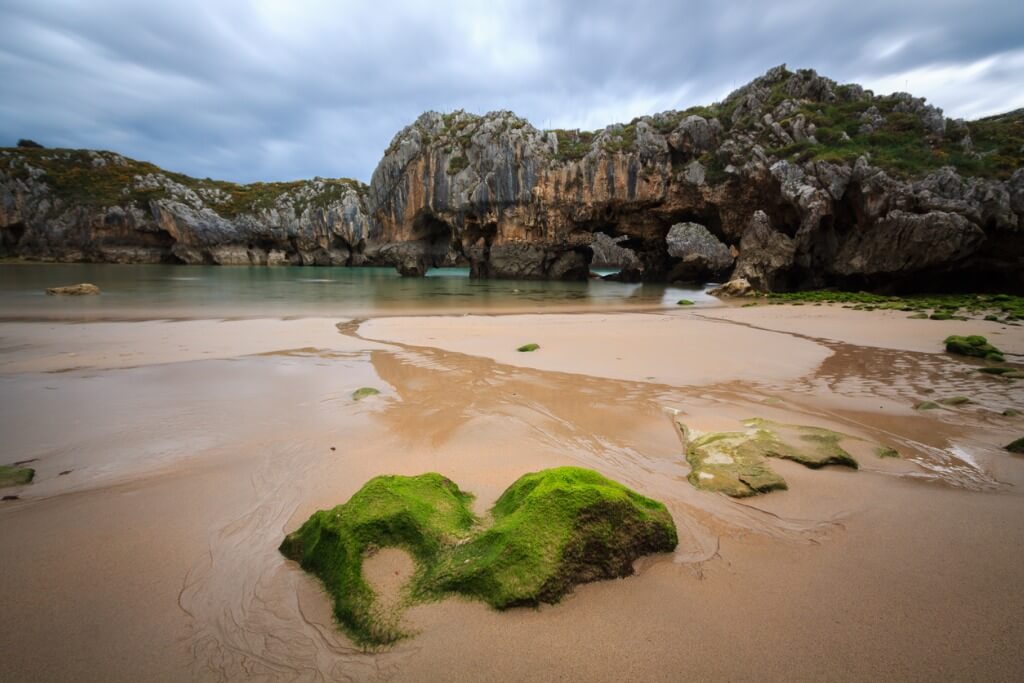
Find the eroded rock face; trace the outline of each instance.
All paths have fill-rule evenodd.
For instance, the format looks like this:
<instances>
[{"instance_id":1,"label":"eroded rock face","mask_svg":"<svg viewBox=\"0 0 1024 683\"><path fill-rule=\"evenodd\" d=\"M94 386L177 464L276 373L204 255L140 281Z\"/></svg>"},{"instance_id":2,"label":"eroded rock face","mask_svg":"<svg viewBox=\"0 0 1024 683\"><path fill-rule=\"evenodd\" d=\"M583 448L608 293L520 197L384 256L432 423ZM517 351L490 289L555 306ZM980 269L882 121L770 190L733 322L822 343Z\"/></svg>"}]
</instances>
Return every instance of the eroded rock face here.
<instances>
[{"instance_id":1,"label":"eroded rock face","mask_svg":"<svg viewBox=\"0 0 1024 683\"><path fill-rule=\"evenodd\" d=\"M704 226L696 223L689 222L672 225L666 238L668 256L678 260L669 274L668 279L700 282L720 277L729 273L733 265L733 257L728 247L720 241Z\"/></svg>"},{"instance_id":2,"label":"eroded rock face","mask_svg":"<svg viewBox=\"0 0 1024 683\"><path fill-rule=\"evenodd\" d=\"M1022 153L1008 145L1024 126L1024 111L972 123L946 121L940 110L902 92L881 98L856 85L840 85L809 70L774 68L713 106L647 116L592 132L539 129L508 111L484 115L426 113L396 135L367 185L323 180L274 185L274 190L187 179L107 153L25 149L0 151L0 255L73 260L329 265L406 264L414 255L427 267L468 264L474 277L584 279L594 261L596 233L633 252L636 262L620 264L624 278L644 280L747 278L756 289L767 291L829 286L876 289L999 289L1024 292L1024 172L1009 167ZM62 184L61 155L116 185L106 193L110 201L86 201ZM687 223L703 225L701 256L671 246L671 227ZM730 269L720 245L739 251ZM883 144L902 135L899 156ZM961 172L937 162L943 158L960 164Z\"/></svg>"}]
</instances>

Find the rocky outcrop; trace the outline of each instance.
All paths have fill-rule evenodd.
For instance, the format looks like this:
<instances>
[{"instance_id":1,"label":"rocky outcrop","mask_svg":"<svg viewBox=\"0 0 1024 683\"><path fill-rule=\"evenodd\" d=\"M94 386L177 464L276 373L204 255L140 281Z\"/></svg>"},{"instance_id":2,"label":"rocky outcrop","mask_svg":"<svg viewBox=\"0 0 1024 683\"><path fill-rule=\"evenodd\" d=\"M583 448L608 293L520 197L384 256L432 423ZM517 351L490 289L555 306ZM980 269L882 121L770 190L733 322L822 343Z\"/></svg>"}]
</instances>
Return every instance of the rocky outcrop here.
<instances>
[{"instance_id":1,"label":"rocky outcrop","mask_svg":"<svg viewBox=\"0 0 1024 683\"><path fill-rule=\"evenodd\" d=\"M746 278L755 289L776 290L831 286L864 289L1024 289L1024 110L974 122L950 121L938 109L903 92L880 97L856 85L840 85L809 70L793 72L778 66L712 106L646 116L597 131L539 130L510 112L425 114L395 136L367 186L354 181L315 181L245 186L189 179L107 153L23 149L3 151L0 160L0 255L71 260L329 265L391 264L411 273L444 265L469 265L473 276L539 279L583 279L608 253L609 241L634 257L619 264L621 279L654 281ZM681 247L678 224L694 224L694 246Z\"/></svg>"},{"instance_id":2,"label":"rocky outcrop","mask_svg":"<svg viewBox=\"0 0 1024 683\"><path fill-rule=\"evenodd\" d=\"M367 187L355 181L315 179L310 181L242 186L169 174L149 164L133 161L113 153L69 150L0 150L0 256L66 261L243 265L345 265L355 262L371 235L371 223L362 208Z\"/></svg>"},{"instance_id":3,"label":"rocky outcrop","mask_svg":"<svg viewBox=\"0 0 1024 683\"><path fill-rule=\"evenodd\" d=\"M88 283L79 283L81 284L48 288L44 291L47 295L68 296L75 296L96 295L100 294L100 288L95 285Z\"/></svg>"},{"instance_id":4,"label":"rocky outcrop","mask_svg":"<svg viewBox=\"0 0 1024 683\"><path fill-rule=\"evenodd\" d=\"M732 268L734 259L728 247L720 241L702 225L695 223L677 223L671 227L666 238L667 250L669 256L679 260L668 276L669 281L681 280L686 281L704 281L718 278L729 273Z\"/></svg>"}]
</instances>

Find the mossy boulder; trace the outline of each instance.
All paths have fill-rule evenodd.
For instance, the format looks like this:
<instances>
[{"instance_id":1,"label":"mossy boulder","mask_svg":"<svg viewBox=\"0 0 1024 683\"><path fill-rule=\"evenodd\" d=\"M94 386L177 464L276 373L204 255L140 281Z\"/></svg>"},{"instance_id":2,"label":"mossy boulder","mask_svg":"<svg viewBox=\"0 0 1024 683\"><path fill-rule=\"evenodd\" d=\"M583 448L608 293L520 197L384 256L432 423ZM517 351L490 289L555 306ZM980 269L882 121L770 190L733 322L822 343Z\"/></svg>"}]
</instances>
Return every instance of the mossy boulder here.
<instances>
[{"instance_id":1,"label":"mossy boulder","mask_svg":"<svg viewBox=\"0 0 1024 683\"><path fill-rule=\"evenodd\" d=\"M56 287L45 289L46 295L69 296L97 295L100 294L100 289L95 285L88 283L81 283L75 285Z\"/></svg>"},{"instance_id":2,"label":"mossy boulder","mask_svg":"<svg viewBox=\"0 0 1024 683\"><path fill-rule=\"evenodd\" d=\"M353 400L358 401L371 396L379 395L381 393L378 389L370 387L363 387L354 391L352 395Z\"/></svg>"},{"instance_id":3,"label":"mossy boulder","mask_svg":"<svg viewBox=\"0 0 1024 683\"><path fill-rule=\"evenodd\" d=\"M947 352L959 355L982 358L998 362L1002 362L1004 358L1000 350L988 342L985 337L979 335L961 336L953 335L946 338L944 342Z\"/></svg>"},{"instance_id":4,"label":"mossy boulder","mask_svg":"<svg viewBox=\"0 0 1024 683\"><path fill-rule=\"evenodd\" d=\"M681 300L677 301L677 305L682 306L690 306L694 305L695 302L691 301L693 300L684 299L679 299Z\"/></svg>"},{"instance_id":5,"label":"mossy boulder","mask_svg":"<svg viewBox=\"0 0 1024 683\"><path fill-rule=\"evenodd\" d=\"M537 350L540 348L539 344L533 343L528 343L517 348L517 352L532 352Z\"/></svg>"},{"instance_id":6,"label":"mossy boulder","mask_svg":"<svg viewBox=\"0 0 1024 683\"><path fill-rule=\"evenodd\" d=\"M0 465L0 488L4 487L25 485L29 483L33 480L35 473L34 469L16 466Z\"/></svg>"},{"instance_id":7,"label":"mossy boulder","mask_svg":"<svg viewBox=\"0 0 1024 683\"><path fill-rule=\"evenodd\" d=\"M674 524L664 505L641 495L593 471L575 467L563 467L525 475L505 491L492 509L493 525L445 556L432 572L427 582L431 590L443 593L453 592L478 598L499 609L557 601L579 583L631 575L633 562L642 555L673 550L678 542Z\"/></svg>"},{"instance_id":8,"label":"mossy boulder","mask_svg":"<svg viewBox=\"0 0 1024 683\"><path fill-rule=\"evenodd\" d=\"M375 593L362 576L362 562L367 551L382 547L398 547L408 551L420 567L435 562L442 549L466 537L477 520L468 507L473 496L462 491L453 482L435 472L418 476L380 476L369 481L345 504L315 513L296 531L285 538L279 549L288 558L298 561L301 567L319 578L333 599L335 616L358 644L371 646L392 643L404 635L392 615L383 614L375 604Z\"/></svg>"},{"instance_id":9,"label":"mossy boulder","mask_svg":"<svg viewBox=\"0 0 1024 683\"><path fill-rule=\"evenodd\" d=\"M722 493L734 497L745 497L788 488L785 480L768 466L766 458L773 457L793 460L814 469L830 465L840 465L858 469L858 462L839 445L846 435L817 427L777 423L758 418L744 421L747 431L723 432L704 434L686 444L686 458L692 469L687 479L698 489ZM681 433L688 439L688 431L685 425L679 424Z\"/></svg>"},{"instance_id":10,"label":"mossy boulder","mask_svg":"<svg viewBox=\"0 0 1024 683\"><path fill-rule=\"evenodd\" d=\"M388 476L373 478L345 504L317 513L281 543L280 551L320 578L333 600L335 617L358 645L377 648L409 635L400 628L400 614L385 614L362 575L363 556L377 547L398 547L409 551L418 566L399 608L456 593L483 601L498 609L557 601L579 583L632 574L632 563L643 554L672 551L678 542L674 523L664 505L642 496L588 469L562 467L525 475L504 492L490 512L494 522L484 529L468 507L472 496L435 472L414 477Z\"/></svg>"}]
</instances>

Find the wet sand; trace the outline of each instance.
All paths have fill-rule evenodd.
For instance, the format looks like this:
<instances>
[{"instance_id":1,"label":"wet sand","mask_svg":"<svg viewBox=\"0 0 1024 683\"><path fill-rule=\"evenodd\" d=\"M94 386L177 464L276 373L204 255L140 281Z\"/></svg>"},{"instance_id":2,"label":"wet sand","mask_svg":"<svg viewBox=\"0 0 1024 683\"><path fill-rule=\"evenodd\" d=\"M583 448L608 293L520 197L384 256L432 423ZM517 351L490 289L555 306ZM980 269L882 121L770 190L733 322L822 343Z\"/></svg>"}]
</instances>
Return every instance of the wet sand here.
<instances>
[{"instance_id":1,"label":"wet sand","mask_svg":"<svg viewBox=\"0 0 1024 683\"><path fill-rule=\"evenodd\" d=\"M1000 415L1007 408L1024 409L1024 386L987 377L935 346L947 333L983 333L1009 352L1024 348L1023 328L987 329L992 324L897 320L887 312L775 306L754 308L706 307L669 313L381 318L360 323L328 319L57 324L0 322L1 462L32 460L38 478L0 506L4 616L1 639L0 680L355 680L1020 679L1024 592L1024 460L999 448L1024 432L1024 418ZM382 653L361 653L333 626L327 601L315 580L276 553L277 544L315 510L341 503L375 474L441 472L476 494L481 513L522 473L563 464L589 466L667 504L680 532L675 554L641 559L634 577L582 586L559 605L500 613L459 599L415 607L404 618L419 634ZM855 452L863 468L810 471L792 463L773 463L791 489L739 502L691 488L673 418L702 431L733 428L751 416L829 427L900 450L903 460L876 459L866 446ZM370 580L393 597L410 567L401 552L383 551L367 562ZM956 394L971 396L972 405L923 413L911 409L918 399ZM375 385L382 395L354 403L351 391ZM514 351L526 341L542 344L534 354Z\"/></svg>"}]
</instances>

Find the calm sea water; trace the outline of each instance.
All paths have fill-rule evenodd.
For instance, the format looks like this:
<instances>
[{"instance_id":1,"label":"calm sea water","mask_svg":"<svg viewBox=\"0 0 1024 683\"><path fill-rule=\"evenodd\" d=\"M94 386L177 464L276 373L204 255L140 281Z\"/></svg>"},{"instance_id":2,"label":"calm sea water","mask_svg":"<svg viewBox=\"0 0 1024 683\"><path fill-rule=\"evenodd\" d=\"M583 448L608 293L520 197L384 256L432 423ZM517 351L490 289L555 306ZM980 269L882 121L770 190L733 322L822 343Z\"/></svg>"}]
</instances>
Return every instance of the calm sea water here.
<instances>
[{"instance_id":1,"label":"calm sea water","mask_svg":"<svg viewBox=\"0 0 1024 683\"><path fill-rule=\"evenodd\" d=\"M582 282L471 280L467 269L436 269L423 279L402 278L391 268L230 267L166 265L48 264L0 263L0 319L157 319L161 318L330 316L361 317L407 313L486 313L565 310L574 311L672 307L683 297L698 302L713 300L701 290L662 285L616 283L597 280ZM102 289L100 296L72 297L45 296L45 288L89 281Z\"/></svg>"}]
</instances>

